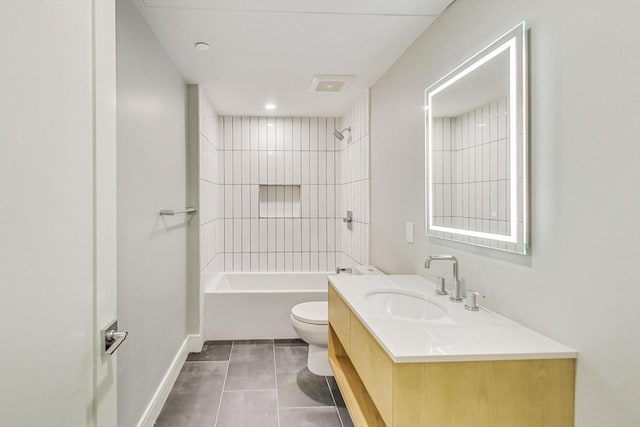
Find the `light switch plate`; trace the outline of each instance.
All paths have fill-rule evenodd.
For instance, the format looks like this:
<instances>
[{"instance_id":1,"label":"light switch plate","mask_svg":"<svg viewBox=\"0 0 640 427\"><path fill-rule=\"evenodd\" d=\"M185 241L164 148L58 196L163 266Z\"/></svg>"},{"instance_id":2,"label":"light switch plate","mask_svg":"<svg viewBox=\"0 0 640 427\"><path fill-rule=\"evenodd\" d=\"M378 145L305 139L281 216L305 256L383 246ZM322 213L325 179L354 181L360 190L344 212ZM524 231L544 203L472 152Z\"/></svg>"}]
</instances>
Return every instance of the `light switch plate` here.
<instances>
[{"instance_id":1,"label":"light switch plate","mask_svg":"<svg viewBox=\"0 0 640 427\"><path fill-rule=\"evenodd\" d=\"M406 222L406 241L409 243L413 244L414 242L414 223L410 222Z\"/></svg>"}]
</instances>

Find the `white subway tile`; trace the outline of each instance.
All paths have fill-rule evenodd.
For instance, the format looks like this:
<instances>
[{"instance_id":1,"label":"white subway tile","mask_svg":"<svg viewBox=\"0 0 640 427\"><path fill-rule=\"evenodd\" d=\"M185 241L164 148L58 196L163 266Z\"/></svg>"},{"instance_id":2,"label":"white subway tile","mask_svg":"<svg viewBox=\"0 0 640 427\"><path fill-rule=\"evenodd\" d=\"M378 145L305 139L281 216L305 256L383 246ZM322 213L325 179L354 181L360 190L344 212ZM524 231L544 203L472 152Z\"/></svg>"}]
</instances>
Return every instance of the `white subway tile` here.
<instances>
[{"instance_id":1,"label":"white subway tile","mask_svg":"<svg viewBox=\"0 0 640 427\"><path fill-rule=\"evenodd\" d=\"M312 218L309 220L310 238L310 251L318 251L319 238L318 237L318 219L316 218Z\"/></svg>"},{"instance_id":2,"label":"white subway tile","mask_svg":"<svg viewBox=\"0 0 640 427\"><path fill-rule=\"evenodd\" d=\"M298 252L294 252L293 255L293 271L298 272L303 271L302 268L302 254Z\"/></svg>"},{"instance_id":3,"label":"white subway tile","mask_svg":"<svg viewBox=\"0 0 640 427\"><path fill-rule=\"evenodd\" d=\"M327 155L326 151L317 152L318 156L318 184L327 184L327 158L326 160Z\"/></svg>"},{"instance_id":4,"label":"white subway tile","mask_svg":"<svg viewBox=\"0 0 640 427\"><path fill-rule=\"evenodd\" d=\"M234 271L233 260L233 253L224 253L225 271L229 272L233 272Z\"/></svg>"},{"instance_id":5,"label":"white subway tile","mask_svg":"<svg viewBox=\"0 0 640 427\"><path fill-rule=\"evenodd\" d=\"M248 253L251 251L251 219L241 219L241 232L242 240L241 251Z\"/></svg>"},{"instance_id":6,"label":"white subway tile","mask_svg":"<svg viewBox=\"0 0 640 427\"><path fill-rule=\"evenodd\" d=\"M258 184L267 184L268 180L267 174L268 168L268 151L258 151L259 162L258 166L259 170L258 172L259 176Z\"/></svg>"},{"instance_id":7,"label":"white subway tile","mask_svg":"<svg viewBox=\"0 0 640 427\"><path fill-rule=\"evenodd\" d=\"M310 253L308 252L303 252L302 254L301 252L302 271L306 272L311 271L310 268Z\"/></svg>"},{"instance_id":8,"label":"white subway tile","mask_svg":"<svg viewBox=\"0 0 640 427\"><path fill-rule=\"evenodd\" d=\"M238 253L242 252L242 219L233 219L233 252ZM234 261L234 268L236 268L236 265Z\"/></svg>"},{"instance_id":9,"label":"white subway tile","mask_svg":"<svg viewBox=\"0 0 640 427\"><path fill-rule=\"evenodd\" d=\"M283 184L289 185L293 183L293 158L294 152L290 151L286 151L282 154L284 154L284 163L283 167L284 169L284 173Z\"/></svg>"},{"instance_id":10,"label":"white subway tile","mask_svg":"<svg viewBox=\"0 0 640 427\"><path fill-rule=\"evenodd\" d=\"M310 260L310 268L309 266L310 271L316 272L319 271L319 256L318 252L312 252L309 254Z\"/></svg>"},{"instance_id":11,"label":"white subway tile","mask_svg":"<svg viewBox=\"0 0 640 427\"><path fill-rule=\"evenodd\" d=\"M318 151L311 151L309 154L309 184L318 184Z\"/></svg>"},{"instance_id":12,"label":"white subway tile","mask_svg":"<svg viewBox=\"0 0 640 427\"><path fill-rule=\"evenodd\" d=\"M285 214L284 209L284 186L275 186L275 202L274 200L275 207L275 217L280 218L284 217Z\"/></svg>"},{"instance_id":13,"label":"white subway tile","mask_svg":"<svg viewBox=\"0 0 640 427\"><path fill-rule=\"evenodd\" d=\"M242 184L242 151L233 151L233 184Z\"/></svg>"},{"instance_id":14,"label":"white subway tile","mask_svg":"<svg viewBox=\"0 0 640 427\"><path fill-rule=\"evenodd\" d=\"M251 150L250 137L250 117L241 117L241 150Z\"/></svg>"},{"instance_id":15,"label":"white subway tile","mask_svg":"<svg viewBox=\"0 0 640 427\"><path fill-rule=\"evenodd\" d=\"M293 252L293 219L284 219L284 252Z\"/></svg>"},{"instance_id":16,"label":"white subway tile","mask_svg":"<svg viewBox=\"0 0 640 427\"><path fill-rule=\"evenodd\" d=\"M292 151L292 173L291 184L295 184L297 185L301 184L301 167L302 155L300 151Z\"/></svg>"},{"instance_id":17,"label":"white subway tile","mask_svg":"<svg viewBox=\"0 0 640 427\"><path fill-rule=\"evenodd\" d=\"M327 185L318 185L318 218L328 218L327 209L328 206L327 201Z\"/></svg>"},{"instance_id":18,"label":"white subway tile","mask_svg":"<svg viewBox=\"0 0 640 427\"><path fill-rule=\"evenodd\" d=\"M234 205L233 192L233 185L224 185L224 218L233 218L233 209Z\"/></svg>"},{"instance_id":19,"label":"white subway tile","mask_svg":"<svg viewBox=\"0 0 640 427\"><path fill-rule=\"evenodd\" d=\"M276 149L276 131L275 120L272 118L267 118L267 150L272 151Z\"/></svg>"},{"instance_id":20,"label":"white subway tile","mask_svg":"<svg viewBox=\"0 0 640 427\"><path fill-rule=\"evenodd\" d=\"M271 272L276 272L277 270L276 257L276 253L274 252L270 252L267 254L268 264L268 271Z\"/></svg>"},{"instance_id":21,"label":"white subway tile","mask_svg":"<svg viewBox=\"0 0 640 427\"><path fill-rule=\"evenodd\" d=\"M310 182L310 152L308 151L302 151L301 154L301 158L302 178L301 182L304 186L304 184L309 184Z\"/></svg>"},{"instance_id":22,"label":"white subway tile","mask_svg":"<svg viewBox=\"0 0 640 427\"><path fill-rule=\"evenodd\" d=\"M308 218L310 215L310 201L309 186L307 185L302 185L300 189L301 189L301 198L300 196L301 204L301 216L304 218Z\"/></svg>"},{"instance_id":23,"label":"white subway tile","mask_svg":"<svg viewBox=\"0 0 640 427\"><path fill-rule=\"evenodd\" d=\"M318 250L321 252L327 252L327 220L323 218L318 218Z\"/></svg>"},{"instance_id":24,"label":"white subway tile","mask_svg":"<svg viewBox=\"0 0 640 427\"><path fill-rule=\"evenodd\" d=\"M302 251L307 253L310 249L310 220L305 218L304 217L301 221L301 235Z\"/></svg>"},{"instance_id":25,"label":"white subway tile","mask_svg":"<svg viewBox=\"0 0 640 427\"><path fill-rule=\"evenodd\" d=\"M240 183L247 184L251 183L251 151L241 151L241 179Z\"/></svg>"},{"instance_id":26,"label":"white subway tile","mask_svg":"<svg viewBox=\"0 0 640 427\"><path fill-rule=\"evenodd\" d=\"M293 260L293 254L290 252L286 253L284 253L284 267L283 271L289 272L293 272L294 271Z\"/></svg>"},{"instance_id":27,"label":"white subway tile","mask_svg":"<svg viewBox=\"0 0 640 427\"><path fill-rule=\"evenodd\" d=\"M259 218L259 185L250 185L250 218Z\"/></svg>"},{"instance_id":28,"label":"white subway tile","mask_svg":"<svg viewBox=\"0 0 640 427\"><path fill-rule=\"evenodd\" d=\"M256 151L260 149L259 142L259 119L256 117L250 117L250 148L252 151ZM252 266L253 268L253 261Z\"/></svg>"},{"instance_id":29,"label":"white subway tile","mask_svg":"<svg viewBox=\"0 0 640 427\"><path fill-rule=\"evenodd\" d=\"M224 130L224 150L233 150L233 124L232 117L224 117L224 122L223 126Z\"/></svg>"},{"instance_id":30,"label":"white subway tile","mask_svg":"<svg viewBox=\"0 0 640 427\"><path fill-rule=\"evenodd\" d=\"M301 118L295 116L292 120L292 149L297 151L301 149Z\"/></svg>"},{"instance_id":31,"label":"white subway tile","mask_svg":"<svg viewBox=\"0 0 640 427\"><path fill-rule=\"evenodd\" d=\"M309 198L308 196L309 204L309 217L314 218L318 218L318 185L309 185Z\"/></svg>"},{"instance_id":32,"label":"white subway tile","mask_svg":"<svg viewBox=\"0 0 640 427\"><path fill-rule=\"evenodd\" d=\"M259 219L259 252L268 252L268 219Z\"/></svg>"},{"instance_id":33,"label":"white subway tile","mask_svg":"<svg viewBox=\"0 0 640 427\"><path fill-rule=\"evenodd\" d=\"M292 220L292 249L294 252L298 252L302 250L302 220L297 218Z\"/></svg>"},{"instance_id":34,"label":"white subway tile","mask_svg":"<svg viewBox=\"0 0 640 427\"><path fill-rule=\"evenodd\" d=\"M233 128L232 137L233 139L232 144L233 150L240 150L242 149L241 145L242 141L242 124L241 117L237 116L232 117L232 124ZM234 263L234 269L235 267L235 261Z\"/></svg>"},{"instance_id":35,"label":"white subway tile","mask_svg":"<svg viewBox=\"0 0 640 427\"><path fill-rule=\"evenodd\" d=\"M233 172L234 168L233 159L233 151L224 151L224 184L233 184L233 177L234 179Z\"/></svg>"},{"instance_id":36,"label":"white subway tile","mask_svg":"<svg viewBox=\"0 0 640 427\"><path fill-rule=\"evenodd\" d=\"M276 220L274 219L269 219L267 220L268 226L268 230L267 251L270 252L275 252L276 250Z\"/></svg>"},{"instance_id":37,"label":"white subway tile","mask_svg":"<svg viewBox=\"0 0 640 427\"><path fill-rule=\"evenodd\" d=\"M260 271L260 260L259 253L252 253L250 254L251 258L251 270L249 271L256 272Z\"/></svg>"},{"instance_id":38,"label":"white subway tile","mask_svg":"<svg viewBox=\"0 0 640 427\"><path fill-rule=\"evenodd\" d=\"M313 118L313 117L309 119L309 149L312 151L318 151L318 118Z\"/></svg>"},{"instance_id":39,"label":"white subway tile","mask_svg":"<svg viewBox=\"0 0 640 427\"><path fill-rule=\"evenodd\" d=\"M327 150L327 118L318 118L318 150L323 151Z\"/></svg>"},{"instance_id":40,"label":"white subway tile","mask_svg":"<svg viewBox=\"0 0 640 427\"><path fill-rule=\"evenodd\" d=\"M267 131L268 127L267 118L263 117L258 119L258 144L259 150L268 150L268 133Z\"/></svg>"},{"instance_id":41,"label":"white subway tile","mask_svg":"<svg viewBox=\"0 0 640 427\"><path fill-rule=\"evenodd\" d=\"M288 117L284 118L283 125L283 136L284 140L283 147L284 150L293 150L293 139L292 118Z\"/></svg>"},{"instance_id":42,"label":"white subway tile","mask_svg":"<svg viewBox=\"0 0 640 427\"><path fill-rule=\"evenodd\" d=\"M264 272L269 271L268 264L268 254L266 253L260 253L259 256L259 271Z\"/></svg>"},{"instance_id":43,"label":"white subway tile","mask_svg":"<svg viewBox=\"0 0 640 427\"><path fill-rule=\"evenodd\" d=\"M285 178L284 180L285 172L284 151L275 151L276 163L275 165L276 169L276 179L275 183L281 185L285 184Z\"/></svg>"},{"instance_id":44,"label":"white subway tile","mask_svg":"<svg viewBox=\"0 0 640 427\"><path fill-rule=\"evenodd\" d=\"M324 272L327 271L327 253L325 252L319 252L318 261L319 261L318 266L318 271Z\"/></svg>"},{"instance_id":45,"label":"white subway tile","mask_svg":"<svg viewBox=\"0 0 640 427\"><path fill-rule=\"evenodd\" d=\"M278 150L283 150L284 148L284 119L279 117L275 119L275 149Z\"/></svg>"},{"instance_id":46,"label":"white subway tile","mask_svg":"<svg viewBox=\"0 0 640 427\"><path fill-rule=\"evenodd\" d=\"M260 238L259 219L250 219L250 252L255 253L260 252L260 246L259 244Z\"/></svg>"},{"instance_id":47,"label":"white subway tile","mask_svg":"<svg viewBox=\"0 0 640 427\"><path fill-rule=\"evenodd\" d=\"M310 148L310 119L306 117L302 118L301 119L301 150L309 150Z\"/></svg>"},{"instance_id":48,"label":"white subway tile","mask_svg":"<svg viewBox=\"0 0 640 427\"><path fill-rule=\"evenodd\" d=\"M243 253L241 259L241 271L246 272L250 272L251 270L251 260L250 253Z\"/></svg>"},{"instance_id":49,"label":"white subway tile","mask_svg":"<svg viewBox=\"0 0 640 427\"><path fill-rule=\"evenodd\" d=\"M267 151L268 157L267 178L267 182L270 186L276 184L277 177L276 172L276 151Z\"/></svg>"}]
</instances>

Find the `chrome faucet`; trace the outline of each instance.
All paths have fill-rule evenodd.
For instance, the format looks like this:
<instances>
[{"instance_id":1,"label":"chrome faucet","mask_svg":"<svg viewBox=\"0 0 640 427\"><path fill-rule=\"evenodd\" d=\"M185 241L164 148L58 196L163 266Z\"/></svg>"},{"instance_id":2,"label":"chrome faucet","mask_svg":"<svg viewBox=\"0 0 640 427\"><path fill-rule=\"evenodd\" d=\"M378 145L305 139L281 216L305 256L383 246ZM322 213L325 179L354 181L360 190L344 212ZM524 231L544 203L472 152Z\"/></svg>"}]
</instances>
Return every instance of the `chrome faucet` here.
<instances>
[{"instance_id":1,"label":"chrome faucet","mask_svg":"<svg viewBox=\"0 0 640 427\"><path fill-rule=\"evenodd\" d=\"M454 286L451 295L449 299L456 302L462 302L461 290L460 283L458 276L458 262L457 258L451 255L430 255L426 260L424 264L425 268L430 268L431 262L444 260L453 262L453 278Z\"/></svg>"}]
</instances>

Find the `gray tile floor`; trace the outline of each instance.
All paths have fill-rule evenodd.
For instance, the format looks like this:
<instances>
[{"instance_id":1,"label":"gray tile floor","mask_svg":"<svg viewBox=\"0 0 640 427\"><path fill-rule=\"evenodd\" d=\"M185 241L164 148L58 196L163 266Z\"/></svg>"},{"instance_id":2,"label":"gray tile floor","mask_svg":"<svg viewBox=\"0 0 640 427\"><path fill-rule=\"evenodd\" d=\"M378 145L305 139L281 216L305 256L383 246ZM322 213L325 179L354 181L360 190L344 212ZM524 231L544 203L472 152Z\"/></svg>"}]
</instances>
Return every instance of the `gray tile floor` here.
<instances>
[{"instance_id":1,"label":"gray tile floor","mask_svg":"<svg viewBox=\"0 0 640 427\"><path fill-rule=\"evenodd\" d=\"M159 427L274 427L351 427L352 423L333 377L315 376L306 367L308 345L300 340L251 340L247 341L207 341L200 353L191 353L183 367L155 425Z\"/></svg>"}]
</instances>

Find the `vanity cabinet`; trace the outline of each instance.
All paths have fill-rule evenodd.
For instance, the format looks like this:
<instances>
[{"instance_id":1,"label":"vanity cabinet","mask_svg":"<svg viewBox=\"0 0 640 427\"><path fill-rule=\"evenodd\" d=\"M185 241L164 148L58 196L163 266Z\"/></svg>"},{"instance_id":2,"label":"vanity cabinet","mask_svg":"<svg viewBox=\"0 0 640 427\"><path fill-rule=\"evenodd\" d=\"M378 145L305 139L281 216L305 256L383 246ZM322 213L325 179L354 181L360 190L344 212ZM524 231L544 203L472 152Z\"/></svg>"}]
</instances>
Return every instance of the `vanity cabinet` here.
<instances>
[{"instance_id":1,"label":"vanity cabinet","mask_svg":"<svg viewBox=\"0 0 640 427\"><path fill-rule=\"evenodd\" d=\"M440 427L470 427L474 426L509 427L555 427L574 426L574 397L575 359L493 360L395 363L340 295L329 285L329 358L335 377L355 426Z\"/></svg>"}]
</instances>

